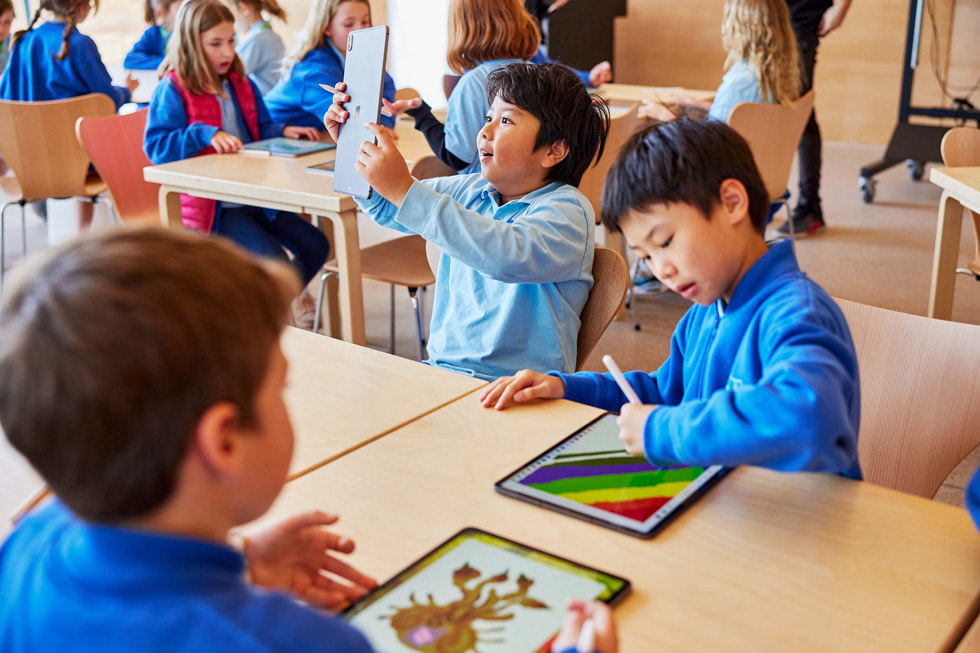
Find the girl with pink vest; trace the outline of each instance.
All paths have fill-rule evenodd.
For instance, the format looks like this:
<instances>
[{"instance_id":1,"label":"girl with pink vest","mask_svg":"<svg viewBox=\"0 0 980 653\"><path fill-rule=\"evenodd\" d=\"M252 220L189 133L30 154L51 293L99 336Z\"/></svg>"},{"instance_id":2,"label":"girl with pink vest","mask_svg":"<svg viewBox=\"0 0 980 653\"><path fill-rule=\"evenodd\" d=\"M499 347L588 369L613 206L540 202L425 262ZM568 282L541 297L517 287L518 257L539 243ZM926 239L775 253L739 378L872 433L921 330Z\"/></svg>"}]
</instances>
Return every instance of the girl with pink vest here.
<instances>
[{"instance_id":1,"label":"girl with pink vest","mask_svg":"<svg viewBox=\"0 0 980 653\"><path fill-rule=\"evenodd\" d=\"M211 153L233 153L241 149L246 142L279 136L317 140L320 135L315 128L291 126L273 123L257 88L246 76L243 65L235 52L234 17L221 0L186 0L178 12L171 44L161 69L162 78L153 95L149 109L143 147L152 163L159 164ZM286 260L288 249L306 284L317 273L327 257L329 246L325 235L297 214L181 195L183 226L206 234L219 233L258 255Z\"/></svg>"}]
</instances>

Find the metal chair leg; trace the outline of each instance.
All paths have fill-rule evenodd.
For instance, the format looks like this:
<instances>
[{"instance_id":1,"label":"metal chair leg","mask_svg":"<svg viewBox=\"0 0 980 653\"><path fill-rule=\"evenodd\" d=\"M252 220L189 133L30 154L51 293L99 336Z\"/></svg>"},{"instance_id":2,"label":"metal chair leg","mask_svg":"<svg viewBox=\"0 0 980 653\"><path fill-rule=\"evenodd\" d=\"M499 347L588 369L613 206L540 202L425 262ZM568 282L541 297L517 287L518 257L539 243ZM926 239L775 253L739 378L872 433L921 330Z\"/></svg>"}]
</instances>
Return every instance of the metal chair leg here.
<instances>
[{"instance_id":1,"label":"metal chair leg","mask_svg":"<svg viewBox=\"0 0 980 653\"><path fill-rule=\"evenodd\" d=\"M3 272L5 268L5 249L4 242L5 220L5 212L10 203L4 203L0 211L0 287L2 287Z\"/></svg>"},{"instance_id":2,"label":"metal chair leg","mask_svg":"<svg viewBox=\"0 0 980 653\"><path fill-rule=\"evenodd\" d=\"M395 303L395 288L394 284L390 284L390 337L389 354L395 354L395 314L396 310Z\"/></svg>"},{"instance_id":3,"label":"metal chair leg","mask_svg":"<svg viewBox=\"0 0 980 653\"><path fill-rule=\"evenodd\" d=\"M418 359L421 361L424 357L424 342L422 328L421 304L419 300L417 287L409 287L408 291L415 312L416 326L418 341Z\"/></svg>"},{"instance_id":4,"label":"metal chair leg","mask_svg":"<svg viewBox=\"0 0 980 653\"><path fill-rule=\"evenodd\" d=\"M630 275L628 291L626 302L630 310L630 314L634 330L639 332L640 326L637 318L635 305L636 303L636 286L639 269L641 262L641 258L637 257L634 262Z\"/></svg>"},{"instance_id":5,"label":"metal chair leg","mask_svg":"<svg viewBox=\"0 0 980 653\"><path fill-rule=\"evenodd\" d=\"M325 294L326 280L330 277L338 273L331 271L323 270L320 275L317 296L312 333L319 333L322 310Z\"/></svg>"}]
</instances>

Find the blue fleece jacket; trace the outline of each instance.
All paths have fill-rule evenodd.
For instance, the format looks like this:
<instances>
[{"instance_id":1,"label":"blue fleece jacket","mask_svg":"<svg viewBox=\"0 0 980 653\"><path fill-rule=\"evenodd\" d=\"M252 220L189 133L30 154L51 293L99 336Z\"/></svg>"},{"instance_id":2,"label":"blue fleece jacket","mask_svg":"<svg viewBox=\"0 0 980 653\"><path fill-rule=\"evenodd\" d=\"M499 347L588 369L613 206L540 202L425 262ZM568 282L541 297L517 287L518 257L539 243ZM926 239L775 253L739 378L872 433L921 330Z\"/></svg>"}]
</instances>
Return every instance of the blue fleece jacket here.
<instances>
[{"instance_id":1,"label":"blue fleece jacket","mask_svg":"<svg viewBox=\"0 0 980 653\"><path fill-rule=\"evenodd\" d=\"M0 81L0 99L23 101L41 101L66 99L92 93L102 93L112 98L117 108L130 100L131 94L127 87L112 86L111 78L92 39L73 28L68 38L69 52L65 59L60 61L54 58L62 46L65 23L50 21L42 24L29 31L13 49L7 66Z\"/></svg>"},{"instance_id":2,"label":"blue fleece jacket","mask_svg":"<svg viewBox=\"0 0 980 653\"><path fill-rule=\"evenodd\" d=\"M860 415L860 395L857 359L847 323L835 300L800 271L789 241L773 246L742 278L727 305L694 306L683 316L672 337L670 355L658 371L650 374L636 370L625 375L644 404L660 405L649 415L644 432L645 457L655 464L726 465L750 464L782 471L824 471L861 479L857 443ZM617 412L627 400L610 375L593 373L562 374L568 399Z\"/></svg>"},{"instance_id":3,"label":"blue fleece jacket","mask_svg":"<svg viewBox=\"0 0 980 653\"><path fill-rule=\"evenodd\" d=\"M274 120L290 125L324 128L323 117L333 102L333 94L321 89L319 84L335 85L343 81L345 60L339 51L328 41L323 45L312 50L283 77L264 98ZM395 83L388 73L384 75L383 97L393 103L395 97ZM394 126L394 117L381 116L378 123L390 127Z\"/></svg>"},{"instance_id":4,"label":"blue fleece jacket","mask_svg":"<svg viewBox=\"0 0 980 653\"><path fill-rule=\"evenodd\" d=\"M124 68L131 70L156 70L162 62L166 51L166 47L170 34L161 25L151 25L144 32L139 40L127 54L124 60Z\"/></svg>"}]
</instances>

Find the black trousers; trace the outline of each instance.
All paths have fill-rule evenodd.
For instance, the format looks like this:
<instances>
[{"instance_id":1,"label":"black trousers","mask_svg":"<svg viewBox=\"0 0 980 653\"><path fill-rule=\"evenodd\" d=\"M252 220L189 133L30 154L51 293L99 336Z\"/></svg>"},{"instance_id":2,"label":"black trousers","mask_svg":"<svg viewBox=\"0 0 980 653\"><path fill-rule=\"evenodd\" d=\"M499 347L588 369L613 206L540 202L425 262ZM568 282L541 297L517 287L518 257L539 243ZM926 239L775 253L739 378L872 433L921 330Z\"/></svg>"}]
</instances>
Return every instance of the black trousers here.
<instances>
[{"instance_id":1,"label":"black trousers","mask_svg":"<svg viewBox=\"0 0 980 653\"><path fill-rule=\"evenodd\" d=\"M813 110L805 128L798 148L799 170L799 186L798 205L816 206L820 205L819 189L822 160L822 143L820 129ZM814 72L819 39L814 28L813 34L797 34L798 47L800 54L801 76L801 96L813 87Z\"/></svg>"}]
</instances>

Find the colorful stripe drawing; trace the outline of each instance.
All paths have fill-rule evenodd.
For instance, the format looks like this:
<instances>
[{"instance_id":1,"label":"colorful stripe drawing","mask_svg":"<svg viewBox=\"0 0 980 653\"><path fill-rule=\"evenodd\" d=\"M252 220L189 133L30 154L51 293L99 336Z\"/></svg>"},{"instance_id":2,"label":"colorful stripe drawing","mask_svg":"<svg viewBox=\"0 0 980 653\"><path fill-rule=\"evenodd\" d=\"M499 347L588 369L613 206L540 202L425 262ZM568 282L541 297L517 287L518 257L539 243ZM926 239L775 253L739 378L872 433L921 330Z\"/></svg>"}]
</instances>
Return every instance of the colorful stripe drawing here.
<instances>
[{"instance_id":1,"label":"colorful stripe drawing","mask_svg":"<svg viewBox=\"0 0 980 653\"><path fill-rule=\"evenodd\" d=\"M534 469L519 479L520 484L553 495L643 523L703 473L701 467L654 467L642 457L633 456L621 449L614 430L610 441L607 429L589 429L551 459L537 464Z\"/></svg>"}]
</instances>

